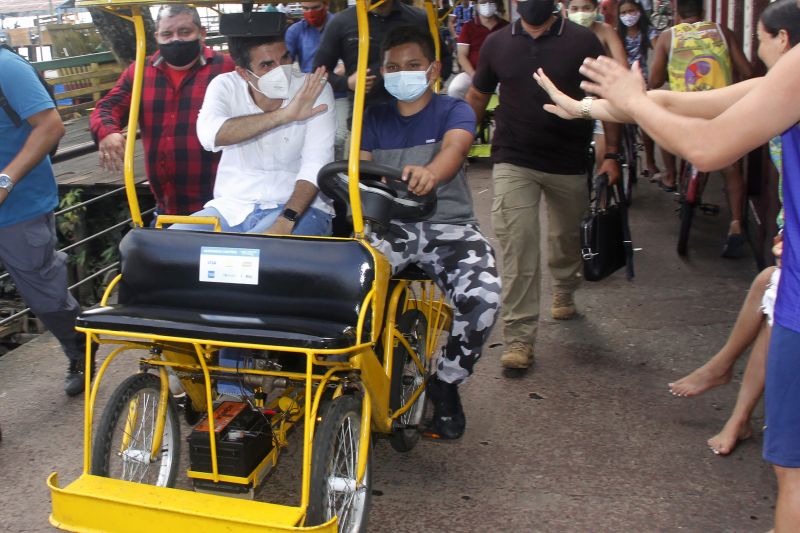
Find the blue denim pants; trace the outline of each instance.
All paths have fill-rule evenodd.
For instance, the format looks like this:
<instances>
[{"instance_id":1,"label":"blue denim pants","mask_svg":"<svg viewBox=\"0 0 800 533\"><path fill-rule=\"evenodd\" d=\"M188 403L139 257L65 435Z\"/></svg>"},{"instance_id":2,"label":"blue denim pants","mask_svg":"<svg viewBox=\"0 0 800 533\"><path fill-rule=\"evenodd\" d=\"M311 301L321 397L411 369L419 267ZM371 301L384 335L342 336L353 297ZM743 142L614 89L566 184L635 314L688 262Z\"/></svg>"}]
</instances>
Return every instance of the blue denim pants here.
<instances>
[{"instance_id":1,"label":"blue denim pants","mask_svg":"<svg viewBox=\"0 0 800 533\"><path fill-rule=\"evenodd\" d=\"M277 219L286 207L282 204L274 208L266 209L255 208L239 225L231 226L216 208L209 207L195 213L191 216L213 216L218 218L223 232L244 233L264 233ZM310 207L297 219L292 233L296 235L315 236L329 236L332 232L332 216L314 207ZM186 230L211 230L211 226L199 224L173 224L169 229Z\"/></svg>"}]
</instances>

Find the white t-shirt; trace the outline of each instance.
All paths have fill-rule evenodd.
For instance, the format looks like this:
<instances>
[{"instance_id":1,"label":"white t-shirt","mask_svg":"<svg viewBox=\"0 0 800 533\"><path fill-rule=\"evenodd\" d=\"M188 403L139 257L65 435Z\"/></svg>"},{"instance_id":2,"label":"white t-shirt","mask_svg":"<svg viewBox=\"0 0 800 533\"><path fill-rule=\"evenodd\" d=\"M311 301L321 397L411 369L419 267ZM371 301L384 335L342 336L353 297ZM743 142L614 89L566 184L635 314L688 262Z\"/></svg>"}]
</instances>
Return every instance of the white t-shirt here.
<instances>
[{"instance_id":1,"label":"white t-shirt","mask_svg":"<svg viewBox=\"0 0 800 533\"><path fill-rule=\"evenodd\" d=\"M204 148L212 152L223 151L218 168L214 188L214 198L204 206L217 208L231 227L240 223L257 207L264 209L274 208L290 199L298 180L304 180L316 185L319 168L333 160L336 125L333 94L330 84L326 86L315 105L327 104L327 111L304 121L290 123L268 131L259 136L231 146L216 146L215 137L227 119L264 112L254 102L248 90L249 84L234 71L215 77L209 85L197 121L197 135ZM292 75L288 99L280 106L285 108L303 86L305 75L296 72ZM332 214L329 200L321 194L316 197L311 206Z\"/></svg>"}]
</instances>

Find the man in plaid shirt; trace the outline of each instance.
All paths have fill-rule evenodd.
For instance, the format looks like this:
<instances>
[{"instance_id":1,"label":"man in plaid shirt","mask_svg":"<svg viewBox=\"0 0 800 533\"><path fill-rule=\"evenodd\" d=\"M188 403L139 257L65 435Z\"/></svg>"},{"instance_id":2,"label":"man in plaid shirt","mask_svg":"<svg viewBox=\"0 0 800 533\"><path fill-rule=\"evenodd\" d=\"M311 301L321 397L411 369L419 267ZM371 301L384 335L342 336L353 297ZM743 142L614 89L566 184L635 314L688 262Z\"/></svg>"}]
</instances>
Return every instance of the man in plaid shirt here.
<instances>
[{"instance_id":1,"label":"man in plaid shirt","mask_svg":"<svg viewBox=\"0 0 800 533\"><path fill-rule=\"evenodd\" d=\"M213 51L204 45L205 30L195 9L184 5L167 5L159 12L156 23L156 38L160 51L147 58L144 72L140 126L145 156L146 171L159 214L188 215L201 209L213 196L214 179L220 155L203 150L196 133L196 121L209 83L215 76L234 70L234 64L230 57ZM113 89L99 101L90 118L91 131L99 145L101 166L114 171L121 169L124 157L125 135L122 131L127 122L133 88L134 63L122 75Z\"/></svg>"}]
</instances>

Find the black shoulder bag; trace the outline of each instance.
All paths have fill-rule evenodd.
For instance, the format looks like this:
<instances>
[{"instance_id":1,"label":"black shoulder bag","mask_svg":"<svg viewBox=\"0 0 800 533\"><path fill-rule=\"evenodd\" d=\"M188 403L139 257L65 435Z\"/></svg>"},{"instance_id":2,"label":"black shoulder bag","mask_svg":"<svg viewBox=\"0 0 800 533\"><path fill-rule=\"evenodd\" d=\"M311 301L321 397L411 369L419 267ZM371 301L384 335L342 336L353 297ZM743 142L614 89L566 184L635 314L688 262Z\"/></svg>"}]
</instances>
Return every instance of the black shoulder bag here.
<instances>
[{"instance_id":1,"label":"black shoulder bag","mask_svg":"<svg viewBox=\"0 0 800 533\"><path fill-rule=\"evenodd\" d=\"M628 281L634 278L633 262L633 249L629 230L627 207L620 200L621 196L617 185L609 185L607 175L603 174L595 177L590 199L590 212L581 223L580 234L584 276L587 281L601 281L625 265Z\"/></svg>"}]
</instances>

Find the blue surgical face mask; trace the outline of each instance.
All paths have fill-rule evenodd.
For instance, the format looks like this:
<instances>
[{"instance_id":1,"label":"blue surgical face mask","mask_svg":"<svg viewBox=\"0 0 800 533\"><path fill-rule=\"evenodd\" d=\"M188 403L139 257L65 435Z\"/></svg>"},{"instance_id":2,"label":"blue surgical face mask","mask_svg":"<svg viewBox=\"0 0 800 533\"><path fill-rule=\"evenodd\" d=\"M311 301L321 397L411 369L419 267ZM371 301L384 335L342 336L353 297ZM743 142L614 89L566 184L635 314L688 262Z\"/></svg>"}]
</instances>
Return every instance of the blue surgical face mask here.
<instances>
[{"instance_id":1,"label":"blue surgical face mask","mask_svg":"<svg viewBox=\"0 0 800 533\"><path fill-rule=\"evenodd\" d=\"M432 66L432 64L424 71L403 71L388 73L384 74L384 87L392 96L403 102L413 102L420 98L428 88L429 82L426 75Z\"/></svg>"}]
</instances>

